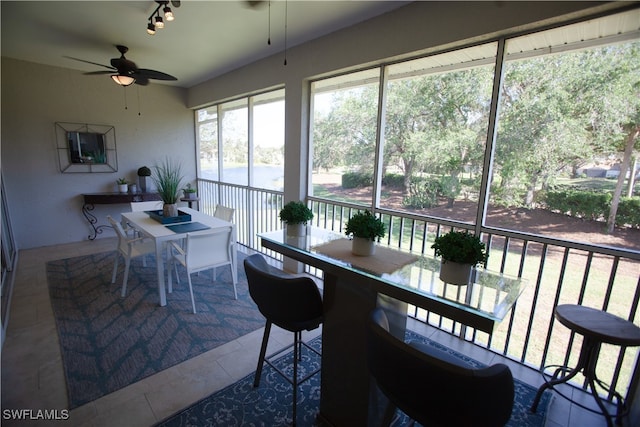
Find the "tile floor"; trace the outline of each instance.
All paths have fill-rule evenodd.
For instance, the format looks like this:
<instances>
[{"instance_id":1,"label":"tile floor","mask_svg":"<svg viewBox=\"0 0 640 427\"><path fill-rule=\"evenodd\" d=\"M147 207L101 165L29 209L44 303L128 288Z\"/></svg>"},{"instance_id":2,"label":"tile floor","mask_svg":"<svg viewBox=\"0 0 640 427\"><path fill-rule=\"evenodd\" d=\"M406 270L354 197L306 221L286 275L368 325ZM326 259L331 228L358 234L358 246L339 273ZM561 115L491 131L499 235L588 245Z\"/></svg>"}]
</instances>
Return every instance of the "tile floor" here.
<instances>
[{"instance_id":1,"label":"tile floor","mask_svg":"<svg viewBox=\"0 0 640 427\"><path fill-rule=\"evenodd\" d=\"M115 248L115 239L105 239L26 250L19 252L19 261L5 343L2 349L2 416L6 409L65 409L67 404L65 383L58 340L47 287L45 265L47 261L106 251ZM49 425L98 427L103 426L136 427L152 425L175 412L236 381L255 370L263 330L257 330L247 335L71 411L67 420L57 422L45 421L16 421L2 418L0 424L4 426ZM604 417L588 412L557 397L551 401L546 427L575 426L605 426ZM467 342L417 322L412 322L411 327L422 334L459 350L484 363L496 363L500 357ZM515 376L526 382L537 386L542 382L538 373L516 363L507 361ZM283 346L291 340L291 334L276 328L272 333L270 344L275 348ZM578 399L585 398L584 393L566 387ZM592 397L586 396L585 403L592 406Z\"/></svg>"}]
</instances>

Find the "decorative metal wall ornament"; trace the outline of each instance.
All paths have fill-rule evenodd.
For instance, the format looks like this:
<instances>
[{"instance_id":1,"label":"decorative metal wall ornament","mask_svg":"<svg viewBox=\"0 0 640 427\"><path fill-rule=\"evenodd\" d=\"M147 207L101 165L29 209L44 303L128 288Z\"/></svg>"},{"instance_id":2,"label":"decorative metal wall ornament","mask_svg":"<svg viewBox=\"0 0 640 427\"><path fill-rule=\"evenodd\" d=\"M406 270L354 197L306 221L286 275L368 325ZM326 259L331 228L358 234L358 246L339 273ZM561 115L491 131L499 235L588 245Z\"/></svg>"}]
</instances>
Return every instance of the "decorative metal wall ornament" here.
<instances>
[{"instance_id":1,"label":"decorative metal wall ornament","mask_svg":"<svg viewBox=\"0 0 640 427\"><path fill-rule=\"evenodd\" d=\"M55 126L56 138L56 146L60 171L64 173L108 173L117 172L118 168L117 163L115 128L110 125L84 124L78 123L56 122Z\"/></svg>"}]
</instances>

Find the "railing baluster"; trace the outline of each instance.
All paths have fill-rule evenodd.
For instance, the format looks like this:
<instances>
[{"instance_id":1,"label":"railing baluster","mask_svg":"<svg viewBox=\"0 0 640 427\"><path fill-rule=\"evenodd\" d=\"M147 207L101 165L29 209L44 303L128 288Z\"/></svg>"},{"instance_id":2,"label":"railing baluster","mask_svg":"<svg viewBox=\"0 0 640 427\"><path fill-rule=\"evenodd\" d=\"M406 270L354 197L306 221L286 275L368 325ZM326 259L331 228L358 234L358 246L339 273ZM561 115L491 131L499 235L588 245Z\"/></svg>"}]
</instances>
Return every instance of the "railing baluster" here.
<instances>
[{"instance_id":1,"label":"railing baluster","mask_svg":"<svg viewBox=\"0 0 640 427\"><path fill-rule=\"evenodd\" d=\"M640 305L640 252L615 249L571 242L514 231L480 227L480 231L485 235L490 257L500 257L491 264L502 273L516 275L529 281L528 287L508 315L492 334L485 334L420 308L412 306L409 311L410 316L455 335L464 331L464 338L493 351L530 366L544 366L549 356L569 362L568 349L572 348L575 337L571 334L566 350L552 345L555 322L553 308L561 302L595 306L600 305L603 309L628 318L633 321ZM257 234L281 228L278 214L285 201L282 191L252 188L202 179L198 179L199 210L212 214L216 204L226 204L236 209L236 222L238 226L238 243L263 252L281 261L281 254L261 248ZM468 225L430 218L406 212L393 211L377 208L374 213L382 216L388 227L388 236L384 240L388 245L432 256L429 239L451 229L469 229ZM342 233L345 222L354 212L366 209L359 205L310 197L309 202L314 215L313 225ZM614 366L609 365L612 389L624 395L633 367L632 357L625 357L627 351L638 352L636 348L607 348L601 350L617 360ZM572 295L569 291L579 274L575 271L584 267L579 286ZM545 341L540 351L531 345L533 339ZM611 265L606 279L601 279L603 270L602 265ZM533 244L541 246L540 253L530 250ZM323 271L307 269L320 278ZM560 252L562 261L555 265L554 259ZM558 333L568 333L558 328ZM557 280L550 277L557 274ZM599 285L606 281L606 287Z\"/></svg>"}]
</instances>

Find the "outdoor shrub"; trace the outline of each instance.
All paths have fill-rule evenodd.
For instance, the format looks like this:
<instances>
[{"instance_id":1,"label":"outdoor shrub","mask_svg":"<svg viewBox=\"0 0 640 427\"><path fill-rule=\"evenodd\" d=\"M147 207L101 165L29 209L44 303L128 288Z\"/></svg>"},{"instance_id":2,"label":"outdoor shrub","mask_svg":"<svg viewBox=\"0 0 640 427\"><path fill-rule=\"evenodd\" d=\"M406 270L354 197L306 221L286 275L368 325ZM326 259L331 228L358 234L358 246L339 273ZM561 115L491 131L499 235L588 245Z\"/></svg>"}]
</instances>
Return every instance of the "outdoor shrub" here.
<instances>
[{"instance_id":1,"label":"outdoor shrub","mask_svg":"<svg viewBox=\"0 0 640 427\"><path fill-rule=\"evenodd\" d=\"M557 190L550 190L545 193L544 202L548 210L554 211L580 218L595 220L606 217L609 211L611 200L611 194L590 191L566 189L561 189Z\"/></svg>"},{"instance_id":2,"label":"outdoor shrub","mask_svg":"<svg viewBox=\"0 0 640 427\"><path fill-rule=\"evenodd\" d=\"M355 172L347 172L342 175L342 187L345 189L365 187L373 185L373 181L371 173Z\"/></svg>"},{"instance_id":3,"label":"outdoor shrub","mask_svg":"<svg viewBox=\"0 0 640 427\"><path fill-rule=\"evenodd\" d=\"M404 175L400 174L387 174L383 176L382 181L382 185L394 188L403 188L404 186Z\"/></svg>"},{"instance_id":4,"label":"outdoor shrub","mask_svg":"<svg viewBox=\"0 0 640 427\"><path fill-rule=\"evenodd\" d=\"M447 175L440 177L439 183L441 195L449 199L455 199L459 194L461 190L461 186L460 182L457 177Z\"/></svg>"},{"instance_id":5,"label":"outdoor shrub","mask_svg":"<svg viewBox=\"0 0 640 427\"><path fill-rule=\"evenodd\" d=\"M439 180L430 178L428 179L411 181L409 195L403 199L403 204L405 207L421 209L433 207L437 205L437 199L438 195L441 191Z\"/></svg>"},{"instance_id":6,"label":"outdoor shrub","mask_svg":"<svg viewBox=\"0 0 640 427\"><path fill-rule=\"evenodd\" d=\"M640 197L633 197L629 198L623 197L620 201L617 212L616 217L616 224L620 226L630 226L636 228L640 228Z\"/></svg>"}]
</instances>

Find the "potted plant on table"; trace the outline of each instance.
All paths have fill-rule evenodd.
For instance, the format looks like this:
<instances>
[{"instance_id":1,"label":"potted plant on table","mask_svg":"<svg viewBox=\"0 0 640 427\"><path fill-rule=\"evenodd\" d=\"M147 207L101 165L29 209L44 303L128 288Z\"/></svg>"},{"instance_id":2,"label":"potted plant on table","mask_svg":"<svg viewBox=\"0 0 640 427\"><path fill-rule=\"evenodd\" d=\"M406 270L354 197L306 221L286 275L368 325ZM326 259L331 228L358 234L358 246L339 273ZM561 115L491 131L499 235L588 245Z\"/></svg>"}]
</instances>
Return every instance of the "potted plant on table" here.
<instances>
[{"instance_id":1,"label":"potted plant on table","mask_svg":"<svg viewBox=\"0 0 640 427\"><path fill-rule=\"evenodd\" d=\"M375 216L372 212L366 210L357 213L347 220L345 227L345 234L353 236L352 253L358 256L369 256L375 254L375 243L376 239L383 238L386 232L386 228L381 219Z\"/></svg>"},{"instance_id":2,"label":"potted plant on table","mask_svg":"<svg viewBox=\"0 0 640 427\"><path fill-rule=\"evenodd\" d=\"M137 173L139 180L140 190L143 192L147 192L147 181L151 175L152 173L150 168L146 166L145 166L138 168Z\"/></svg>"},{"instance_id":3,"label":"potted plant on table","mask_svg":"<svg viewBox=\"0 0 640 427\"><path fill-rule=\"evenodd\" d=\"M194 187L193 189L190 183L189 182L183 190L185 200L186 199L188 199L193 200L197 198L196 195L197 191Z\"/></svg>"},{"instance_id":4,"label":"potted plant on table","mask_svg":"<svg viewBox=\"0 0 640 427\"><path fill-rule=\"evenodd\" d=\"M183 178L181 174L181 166L179 162L174 162L167 158L161 163L154 166L151 177L163 202L163 217L173 217L178 216L178 208L177 203L180 197L180 192L182 185Z\"/></svg>"},{"instance_id":5,"label":"potted plant on table","mask_svg":"<svg viewBox=\"0 0 640 427\"><path fill-rule=\"evenodd\" d=\"M467 285L470 281L473 268L479 265L484 267L488 259L488 254L485 244L475 235L471 234L467 231L457 231L451 230L451 231L436 238L432 247L435 251L435 256L440 256L441 260L440 279L446 283L460 285Z\"/></svg>"},{"instance_id":6,"label":"potted plant on table","mask_svg":"<svg viewBox=\"0 0 640 427\"><path fill-rule=\"evenodd\" d=\"M128 191L128 183L126 179L127 178L118 178L117 181L118 189L120 193L127 193Z\"/></svg>"},{"instance_id":7,"label":"potted plant on table","mask_svg":"<svg viewBox=\"0 0 640 427\"><path fill-rule=\"evenodd\" d=\"M301 201L290 201L282 208L279 214L279 218L287 225L287 234L293 236L301 236L305 234L305 227L308 221L312 220L314 216L311 210Z\"/></svg>"}]
</instances>

